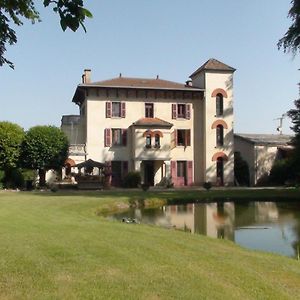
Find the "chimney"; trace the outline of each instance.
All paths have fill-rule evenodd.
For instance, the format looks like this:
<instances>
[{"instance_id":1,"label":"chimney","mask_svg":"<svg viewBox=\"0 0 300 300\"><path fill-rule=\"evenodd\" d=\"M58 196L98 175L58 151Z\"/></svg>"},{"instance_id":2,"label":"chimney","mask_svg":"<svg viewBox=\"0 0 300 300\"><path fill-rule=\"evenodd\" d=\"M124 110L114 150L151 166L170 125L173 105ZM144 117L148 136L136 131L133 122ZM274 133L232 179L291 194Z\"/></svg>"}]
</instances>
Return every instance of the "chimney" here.
<instances>
[{"instance_id":1,"label":"chimney","mask_svg":"<svg viewBox=\"0 0 300 300\"><path fill-rule=\"evenodd\" d=\"M159 75L157 75L156 78L157 81L159 79Z\"/></svg>"},{"instance_id":2,"label":"chimney","mask_svg":"<svg viewBox=\"0 0 300 300\"><path fill-rule=\"evenodd\" d=\"M82 82L83 84L87 83L91 83L91 69L86 69L85 68L84 73L82 76Z\"/></svg>"}]
</instances>

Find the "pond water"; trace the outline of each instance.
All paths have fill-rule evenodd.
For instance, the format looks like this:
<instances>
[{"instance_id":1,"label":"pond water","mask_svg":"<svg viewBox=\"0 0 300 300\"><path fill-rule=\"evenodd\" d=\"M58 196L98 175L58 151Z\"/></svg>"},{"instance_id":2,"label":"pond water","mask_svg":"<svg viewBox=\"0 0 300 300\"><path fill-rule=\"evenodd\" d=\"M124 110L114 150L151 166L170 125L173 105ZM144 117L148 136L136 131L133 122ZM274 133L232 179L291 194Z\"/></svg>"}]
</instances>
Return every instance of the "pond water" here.
<instances>
[{"instance_id":1,"label":"pond water","mask_svg":"<svg viewBox=\"0 0 300 300\"><path fill-rule=\"evenodd\" d=\"M228 239L242 246L247 248L260 250L277 253L291 257L298 257L300 245L300 202L260 202L227 202L201 203L181 205L170 205L153 209L145 209L137 208L121 213L114 215L113 218L120 220L124 218L133 218L138 222L182 230L196 234L206 235L211 237Z\"/></svg>"}]
</instances>

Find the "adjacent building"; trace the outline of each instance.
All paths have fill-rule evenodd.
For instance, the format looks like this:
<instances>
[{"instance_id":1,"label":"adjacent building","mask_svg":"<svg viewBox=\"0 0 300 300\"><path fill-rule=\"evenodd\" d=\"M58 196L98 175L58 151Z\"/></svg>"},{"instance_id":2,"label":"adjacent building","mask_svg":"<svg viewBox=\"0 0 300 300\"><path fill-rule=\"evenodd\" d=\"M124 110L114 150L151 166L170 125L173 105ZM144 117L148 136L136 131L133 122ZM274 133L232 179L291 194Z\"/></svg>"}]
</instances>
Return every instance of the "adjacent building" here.
<instances>
[{"instance_id":1,"label":"adjacent building","mask_svg":"<svg viewBox=\"0 0 300 300\"><path fill-rule=\"evenodd\" d=\"M152 185L160 184L165 178L170 178L175 186L183 186L198 185L204 182L209 181L217 185L232 185L234 181L233 166L234 162L233 109L233 76L235 69L215 59L210 59L194 72L185 83L179 83L162 79L158 77L151 79L147 78L130 78L120 75L115 78L107 80L91 82L91 70L85 70L82 79L82 83L77 86L72 101L79 107L80 115L73 115L63 116L61 127L68 137L71 145L67 165L69 167L89 159L105 163L111 174L111 184L119 187L124 177L129 171L137 171L141 172L143 182Z\"/></svg>"},{"instance_id":2,"label":"adjacent building","mask_svg":"<svg viewBox=\"0 0 300 300\"><path fill-rule=\"evenodd\" d=\"M241 156L247 163L249 167L250 185L253 186L260 183L263 184L266 179L269 175L272 167L275 161L286 158L290 153L293 148L291 145L292 136L288 135L278 134L235 134L234 139L235 151L240 152Z\"/></svg>"}]
</instances>

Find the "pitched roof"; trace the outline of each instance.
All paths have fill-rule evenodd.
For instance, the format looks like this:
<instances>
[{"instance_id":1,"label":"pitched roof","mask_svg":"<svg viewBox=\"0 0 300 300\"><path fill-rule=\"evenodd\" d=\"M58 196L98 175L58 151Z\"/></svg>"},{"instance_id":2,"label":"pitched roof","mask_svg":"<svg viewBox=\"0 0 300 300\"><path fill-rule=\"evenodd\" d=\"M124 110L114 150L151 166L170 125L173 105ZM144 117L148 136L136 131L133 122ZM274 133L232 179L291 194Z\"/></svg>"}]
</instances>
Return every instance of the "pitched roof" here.
<instances>
[{"instance_id":1,"label":"pitched roof","mask_svg":"<svg viewBox=\"0 0 300 300\"><path fill-rule=\"evenodd\" d=\"M194 87L191 87L184 84L157 78L153 79L145 78L132 78L119 76L119 77L114 78L107 80L90 83L86 83L82 85L84 86L88 86L111 87L117 87L138 88L148 88L167 89L194 90L201 90Z\"/></svg>"},{"instance_id":2,"label":"pitched roof","mask_svg":"<svg viewBox=\"0 0 300 300\"><path fill-rule=\"evenodd\" d=\"M198 73L204 70L222 71L227 71L234 72L236 69L225 64L213 58L212 58L207 61L200 67L194 72L189 76L192 77L196 75Z\"/></svg>"},{"instance_id":3,"label":"pitched roof","mask_svg":"<svg viewBox=\"0 0 300 300\"><path fill-rule=\"evenodd\" d=\"M173 125L173 124L158 118L142 118L133 123L134 126L148 126L152 127L154 126L159 128L160 127L172 127Z\"/></svg>"},{"instance_id":4,"label":"pitched roof","mask_svg":"<svg viewBox=\"0 0 300 300\"><path fill-rule=\"evenodd\" d=\"M270 134L235 134L235 138L236 137L240 138L257 145L275 145L273 146L287 145L291 143L291 139L294 137L290 135Z\"/></svg>"}]
</instances>

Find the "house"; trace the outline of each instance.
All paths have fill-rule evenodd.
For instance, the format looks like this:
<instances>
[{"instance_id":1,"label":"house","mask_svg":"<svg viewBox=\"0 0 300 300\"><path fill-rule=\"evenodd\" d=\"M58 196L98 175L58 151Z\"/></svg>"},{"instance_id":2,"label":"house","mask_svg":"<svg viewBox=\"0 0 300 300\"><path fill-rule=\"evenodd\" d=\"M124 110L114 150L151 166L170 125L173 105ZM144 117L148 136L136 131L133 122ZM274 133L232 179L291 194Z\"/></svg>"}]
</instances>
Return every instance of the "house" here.
<instances>
[{"instance_id":1,"label":"house","mask_svg":"<svg viewBox=\"0 0 300 300\"><path fill-rule=\"evenodd\" d=\"M249 167L250 183L251 186L255 185L261 182L268 176L275 161L276 160L282 159L287 157L291 151L292 148L291 143L292 136L288 135L278 134L234 134L234 145L235 152L240 152L241 157L246 161Z\"/></svg>"},{"instance_id":2,"label":"house","mask_svg":"<svg viewBox=\"0 0 300 300\"><path fill-rule=\"evenodd\" d=\"M72 101L79 107L80 115L73 115L63 116L61 127L68 137L70 142L70 150L67 165L69 169L74 165L89 159L104 163L111 172L111 185L116 186L120 185L125 175L130 171L137 171L141 172L143 182L152 185L156 185L166 178L171 178L174 186L183 186L198 185L204 182L209 181L217 185L232 185L234 181L233 166L233 76L235 69L215 59L210 59L194 72L184 84L158 78L130 78L120 75L113 79L91 82L91 70L85 70L82 79L82 83L77 86Z\"/></svg>"}]
</instances>

